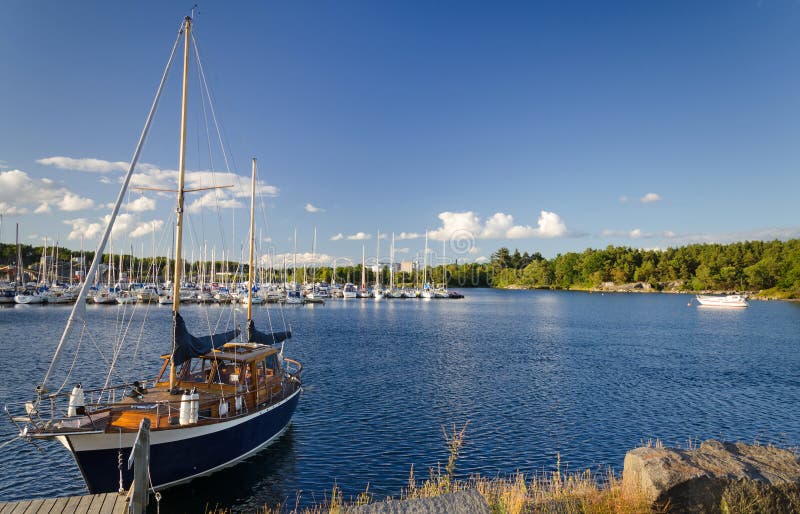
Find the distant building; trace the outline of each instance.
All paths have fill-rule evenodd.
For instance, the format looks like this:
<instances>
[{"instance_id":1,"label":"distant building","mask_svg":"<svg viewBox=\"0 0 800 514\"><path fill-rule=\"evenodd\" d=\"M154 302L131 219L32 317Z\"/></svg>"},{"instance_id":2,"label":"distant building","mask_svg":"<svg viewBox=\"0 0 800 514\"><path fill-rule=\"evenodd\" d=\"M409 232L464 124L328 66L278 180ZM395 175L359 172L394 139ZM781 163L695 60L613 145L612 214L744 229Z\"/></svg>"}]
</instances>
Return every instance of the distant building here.
<instances>
[{"instance_id":1,"label":"distant building","mask_svg":"<svg viewBox=\"0 0 800 514\"><path fill-rule=\"evenodd\" d=\"M405 273L413 273L415 269L415 263L412 261L403 261L399 263L399 271Z\"/></svg>"}]
</instances>

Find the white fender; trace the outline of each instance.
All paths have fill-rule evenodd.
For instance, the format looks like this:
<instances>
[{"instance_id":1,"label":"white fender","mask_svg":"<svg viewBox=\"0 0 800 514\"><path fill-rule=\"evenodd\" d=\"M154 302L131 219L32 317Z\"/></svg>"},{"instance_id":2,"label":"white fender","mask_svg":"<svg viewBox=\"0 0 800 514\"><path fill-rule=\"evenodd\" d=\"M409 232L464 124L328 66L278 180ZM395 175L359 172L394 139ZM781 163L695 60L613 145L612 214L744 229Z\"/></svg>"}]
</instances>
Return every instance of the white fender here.
<instances>
[{"instance_id":1,"label":"white fender","mask_svg":"<svg viewBox=\"0 0 800 514\"><path fill-rule=\"evenodd\" d=\"M78 415L78 411L84 411L85 403L85 395L81 385L77 384L73 389L70 395L68 409L68 416L72 417Z\"/></svg>"}]
</instances>

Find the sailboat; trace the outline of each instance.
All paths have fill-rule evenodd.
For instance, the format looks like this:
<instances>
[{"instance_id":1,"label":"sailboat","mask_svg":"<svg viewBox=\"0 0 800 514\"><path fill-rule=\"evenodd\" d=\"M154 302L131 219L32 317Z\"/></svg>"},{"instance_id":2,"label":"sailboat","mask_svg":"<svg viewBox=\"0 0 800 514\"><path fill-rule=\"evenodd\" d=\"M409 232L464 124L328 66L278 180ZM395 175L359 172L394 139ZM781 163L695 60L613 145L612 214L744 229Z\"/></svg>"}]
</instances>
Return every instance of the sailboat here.
<instances>
[{"instance_id":1,"label":"sailboat","mask_svg":"<svg viewBox=\"0 0 800 514\"><path fill-rule=\"evenodd\" d=\"M382 287L380 277L380 231L378 230L377 244L376 255L376 280L375 285L373 289L373 296L375 300L382 300L385 296Z\"/></svg>"},{"instance_id":2,"label":"sailboat","mask_svg":"<svg viewBox=\"0 0 800 514\"><path fill-rule=\"evenodd\" d=\"M39 386L34 401L6 406L23 439L56 439L72 453L90 493L110 492L131 486L132 472L121 464L129 455L141 423L147 418L151 423L149 476L151 488L158 490L182 483L232 465L253 454L279 437L288 426L301 394L301 363L283 356L283 341L292 336L289 331L264 333L256 330L249 305L244 328L202 337L192 336L180 312L179 291L182 271L181 260L183 225L188 73L192 18L185 17L122 186L89 270L89 276L94 276L125 196L164 85L171 62L182 38L185 42L176 231L176 263L173 282L172 324L163 338L170 352L162 356L161 370L152 382L109 384L97 389L83 388L79 382L70 392L50 389L56 362L74 326L88 323L84 299L88 291L87 282L82 287L50 364ZM255 163L253 159L250 243L250 291L253 283L253 264ZM93 373L92 366L69 370L66 381L75 372ZM138 369L139 376L150 368Z\"/></svg>"}]
</instances>

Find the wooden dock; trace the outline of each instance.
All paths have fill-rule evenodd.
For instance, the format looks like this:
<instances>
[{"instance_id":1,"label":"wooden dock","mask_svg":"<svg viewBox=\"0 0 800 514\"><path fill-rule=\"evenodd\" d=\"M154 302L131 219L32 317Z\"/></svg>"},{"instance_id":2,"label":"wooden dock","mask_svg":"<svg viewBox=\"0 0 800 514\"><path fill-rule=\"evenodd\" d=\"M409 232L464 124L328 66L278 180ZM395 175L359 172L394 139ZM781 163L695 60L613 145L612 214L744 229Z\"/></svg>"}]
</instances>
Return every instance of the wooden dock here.
<instances>
[{"instance_id":1,"label":"wooden dock","mask_svg":"<svg viewBox=\"0 0 800 514\"><path fill-rule=\"evenodd\" d=\"M126 494L110 493L105 494L26 500L11 502L0 502L0 514L58 514L62 513L89 514L122 514L127 512Z\"/></svg>"}]
</instances>

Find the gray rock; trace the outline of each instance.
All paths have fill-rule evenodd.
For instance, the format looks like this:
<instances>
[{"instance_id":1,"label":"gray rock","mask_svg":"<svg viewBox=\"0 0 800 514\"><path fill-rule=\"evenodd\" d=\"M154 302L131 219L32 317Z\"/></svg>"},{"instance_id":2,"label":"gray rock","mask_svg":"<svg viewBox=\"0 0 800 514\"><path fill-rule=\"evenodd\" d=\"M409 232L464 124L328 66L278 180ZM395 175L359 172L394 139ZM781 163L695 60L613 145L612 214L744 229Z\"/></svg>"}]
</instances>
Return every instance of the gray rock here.
<instances>
[{"instance_id":1,"label":"gray rock","mask_svg":"<svg viewBox=\"0 0 800 514\"><path fill-rule=\"evenodd\" d=\"M637 448L627 453L624 461L623 488L642 491L656 506L667 507L669 511L682 512L756 512L800 512L800 462L797 455L790 451L770 446L757 446L708 440L692 451L667 448Z\"/></svg>"},{"instance_id":2,"label":"gray rock","mask_svg":"<svg viewBox=\"0 0 800 514\"><path fill-rule=\"evenodd\" d=\"M470 514L490 514L489 506L477 490L466 490L431 498L407 500L388 500L384 502L348 508L345 512L349 514Z\"/></svg>"}]
</instances>

